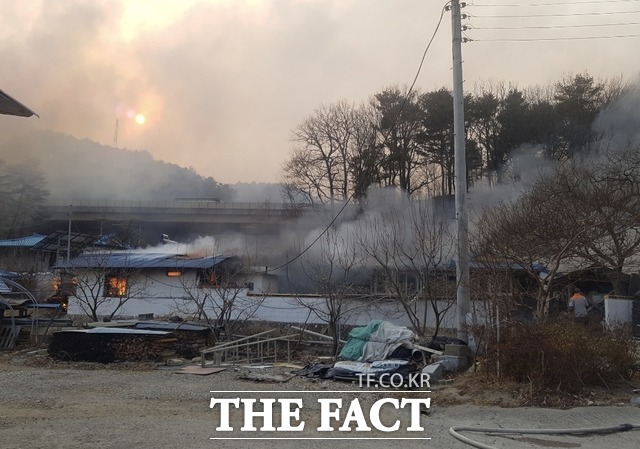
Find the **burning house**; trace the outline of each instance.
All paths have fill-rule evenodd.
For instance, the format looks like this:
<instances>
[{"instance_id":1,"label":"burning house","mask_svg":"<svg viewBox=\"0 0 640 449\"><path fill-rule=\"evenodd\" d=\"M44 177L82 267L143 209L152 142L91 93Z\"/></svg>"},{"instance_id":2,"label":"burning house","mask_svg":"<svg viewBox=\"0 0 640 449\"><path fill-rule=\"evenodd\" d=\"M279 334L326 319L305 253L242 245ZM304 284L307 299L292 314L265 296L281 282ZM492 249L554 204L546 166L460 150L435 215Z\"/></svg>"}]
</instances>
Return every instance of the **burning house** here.
<instances>
[{"instance_id":1,"label":"burning house","mask_svg":"<svg viewBox=\"0 0 640 449\"><path fill-rule=\"evenodd\" d=\"M169 315L181 312L188 313L197 313L209 297L212 291L244 289L236 258L225 256L192 257L184 254L160 253L140 251L94 251L85 253L69 261L57 264L54 269L60 273L72 273L76 280L76 288L69 302L69 314L86 314L96 319L100 316L112 317L118 315L134 316L151 314L162 315ZM254 279L253 287L270 289L271 285L266 281L259 283Z\"/></svg>"},{"instance_id":2,"label":"burning house","mask_svg":"<svg viewBox=\"0 0 640 449\"><path fill-rule=\"evenodd\" d=\"M257 267L244 267L236 256L204 256L132 250L128 251L101 251L87 252L54 267L58 274L74 278L74 289L68 300L69 314L87 315L96 320L131 317L163 317L177 315L187 318L224 320L222 319L318 324L326 322L327 309L332 307L332 299L323 294L294 292L280 293L280 277L265 266ZM377 277L370 278L361 287L370 289L343 295L341 309L341 322L350 325L366 325L371 319L390 319L401 325L412 325L401 305L387 292L382 292ZM432 325L435 321L434 310L447 311L443 327L452 327L455 316L450 299L442 298L436 307L429 306L425 301L416 301L412 307ZM415 287L405 272L409 289Z\"/></svg>"}]
</instances>

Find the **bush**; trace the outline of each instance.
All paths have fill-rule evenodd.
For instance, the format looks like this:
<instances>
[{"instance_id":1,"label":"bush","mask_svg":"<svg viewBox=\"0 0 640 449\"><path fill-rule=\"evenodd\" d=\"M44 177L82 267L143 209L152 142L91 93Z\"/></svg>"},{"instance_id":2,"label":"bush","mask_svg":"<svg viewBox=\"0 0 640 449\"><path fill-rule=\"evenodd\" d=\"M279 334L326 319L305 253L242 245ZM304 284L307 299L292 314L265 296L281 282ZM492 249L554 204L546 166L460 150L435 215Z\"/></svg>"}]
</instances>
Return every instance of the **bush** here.
<instances>
[{"instance_id":1,"label":"bush","mask_svg":"<svg viewBox=\"0 0 640 449\"><path fill-rule=\"evenodd\" d=\"M548 323L532 323L516 322L502 327L500 341L488 341L485 362L488 371L496 374L500 377L530 384L533 390L552 390L569 393L580 393L584 387L602 385L607 387L610 382L631 378L638 354L637 347L629 332L619 331L606 331L599 327L590 327L574 321L564 320Z\"/></svg>"}]
</instances>

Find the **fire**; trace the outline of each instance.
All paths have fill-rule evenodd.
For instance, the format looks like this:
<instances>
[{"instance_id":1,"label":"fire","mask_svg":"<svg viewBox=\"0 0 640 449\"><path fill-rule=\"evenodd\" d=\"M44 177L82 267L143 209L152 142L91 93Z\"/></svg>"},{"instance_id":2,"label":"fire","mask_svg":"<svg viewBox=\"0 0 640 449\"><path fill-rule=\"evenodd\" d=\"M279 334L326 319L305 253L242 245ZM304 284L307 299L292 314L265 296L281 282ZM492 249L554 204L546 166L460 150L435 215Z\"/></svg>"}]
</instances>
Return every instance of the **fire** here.
<instances>
[{"instance_id":1,"label":"fire","mask_svg":"<svg viewBox=\"0 0 640 449\"><path fill-rule=\"evenodd\" d=\"M127 279L123 277L114 276L107 279L107 285L109 293L107 294L110 296L121 297L126 295L127 289Z\"/></svg>"}]
</instances>

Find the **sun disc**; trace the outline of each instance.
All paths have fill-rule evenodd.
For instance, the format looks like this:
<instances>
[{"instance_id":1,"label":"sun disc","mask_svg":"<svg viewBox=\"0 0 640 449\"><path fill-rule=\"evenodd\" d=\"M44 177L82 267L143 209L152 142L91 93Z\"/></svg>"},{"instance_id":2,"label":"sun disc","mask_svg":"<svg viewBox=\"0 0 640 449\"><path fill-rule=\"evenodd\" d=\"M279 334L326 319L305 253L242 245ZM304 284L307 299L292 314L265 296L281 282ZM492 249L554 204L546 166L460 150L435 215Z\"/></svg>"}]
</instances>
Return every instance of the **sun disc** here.
<instances>
[{"instance_id":1,"label":"sun disc","mask_svg":"<svg viewBox=\"0 0 640 449\"><path fill-rule=\"evenodd\" d=\"M145 116L141 114L137 114L135 117L135 122L140 125L144 124L146 121L146 120Z\"/></svg>"}]
</instances>

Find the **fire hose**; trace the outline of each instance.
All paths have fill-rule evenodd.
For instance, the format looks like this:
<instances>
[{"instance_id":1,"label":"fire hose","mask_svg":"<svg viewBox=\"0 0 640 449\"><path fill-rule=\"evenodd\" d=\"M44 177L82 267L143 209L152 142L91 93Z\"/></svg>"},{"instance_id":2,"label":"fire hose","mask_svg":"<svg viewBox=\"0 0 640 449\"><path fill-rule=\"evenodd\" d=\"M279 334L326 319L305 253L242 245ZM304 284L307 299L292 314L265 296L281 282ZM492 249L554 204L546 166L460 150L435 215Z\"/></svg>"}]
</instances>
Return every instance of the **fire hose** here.
<instances>
[{"instance_id":1,"label":"fire hose","mask_svg":"<svg viewBox=\"0 0 640 449\"><path fill-rule=\"evenodd\" d=\"M471 439L458 432L502 433L503 434L533 434L556 435L574 435L597 434L608 434L640 429L640 424L630 424L626 423L613 426L604 427L582 428L548 429L520 429L498 428L486 428L455 426L450 428L449 433L455 438L471 446L482 449L496 449L495 447Z\"/></svg>"}]
</instances>

